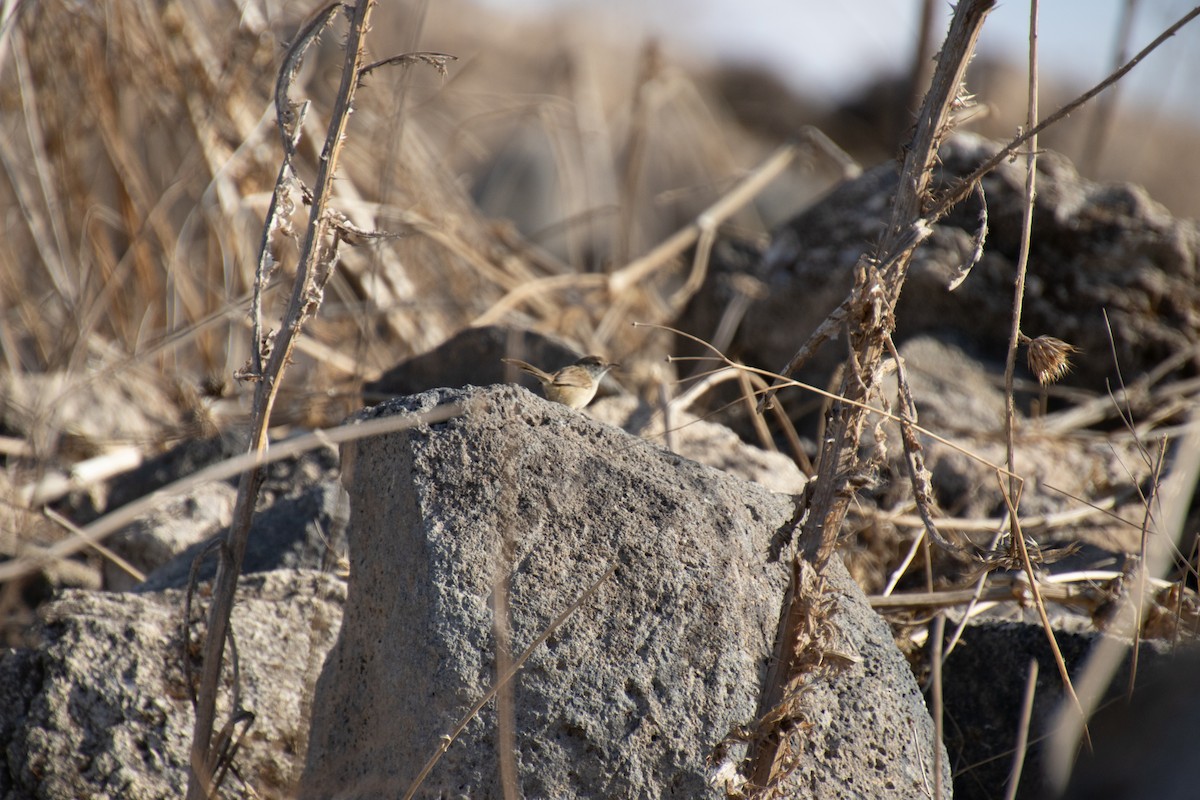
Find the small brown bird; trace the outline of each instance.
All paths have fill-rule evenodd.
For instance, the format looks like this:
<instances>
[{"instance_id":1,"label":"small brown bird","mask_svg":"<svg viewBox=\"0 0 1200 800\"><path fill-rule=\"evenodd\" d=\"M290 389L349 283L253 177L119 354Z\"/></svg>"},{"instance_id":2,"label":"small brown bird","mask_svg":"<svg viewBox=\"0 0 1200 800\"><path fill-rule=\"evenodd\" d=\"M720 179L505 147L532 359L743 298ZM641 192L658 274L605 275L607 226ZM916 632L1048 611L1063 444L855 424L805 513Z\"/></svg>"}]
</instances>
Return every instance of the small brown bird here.
<instances>
[{"instance_id":1,"label":"small brown bird","mask_svg":"<svg viewBox=\"0 0 1200 800\"><path fill-rule=\"evenodd\" d=\"M542 384L544 394L549 400L563 404L575 409L582 409L592 401L604 376L619 364L608 362L599 356L589 355L553 373L548 373L521 360L513 358L502 358L503 362L513 365L535 377Z\"/></svg>"}]
</instances>

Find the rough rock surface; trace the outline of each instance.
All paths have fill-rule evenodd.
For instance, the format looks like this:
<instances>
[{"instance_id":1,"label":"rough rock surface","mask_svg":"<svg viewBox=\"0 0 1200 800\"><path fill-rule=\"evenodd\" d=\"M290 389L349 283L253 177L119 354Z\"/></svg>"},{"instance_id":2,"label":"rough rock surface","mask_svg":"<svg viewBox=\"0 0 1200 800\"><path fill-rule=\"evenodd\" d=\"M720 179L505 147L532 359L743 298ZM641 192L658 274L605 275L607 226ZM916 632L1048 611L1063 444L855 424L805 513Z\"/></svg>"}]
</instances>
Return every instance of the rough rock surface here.
<instances>
[{"instance_id":1,"label":"rough rock surface","mask_svg":"<svg viewBox=\"0 0 1200 800\"><path fill-rule=\"evenodd\" d=\"M338 482L337 453L331 448L319 448L302 455L270 463L260 491L258 508L243 565L243 574L282 569L307 569L326 570L344 554L347 508ZM201 486L186 495L165 498L155 508L111 537L110 547L145 573L147 578L140 584L113 564L105 564L105 589L120 591L154 591L185 586L193 560L219 536L224 536L231 519L236 498L236 482L224 481ZM145 480L141 493L147 494L228 454L233 443L214 439L184 443L144 465L140 477ZM134 488L135 476L122 476L117 483L126 502L140 495ZM210 580L215 571L215 554L209 551L198 572L199 580Z\"/></svg>"},{"instance_id":2,"label":"rough rock surface","mask_svg":"<svg viewBox=\"0 0 1200 800\"><path fill-rule=\"evenodd\" d=\"M181 627L184 599L180 590L143 595L71 591L41 610L40 647L34 650L9 651L0 656L0 797L4 800L61 800L65 798L152 800L181 797L185 791L193 715L181 661ZM346 586L333 576L314 572L282 571L244 578L232 619L240 659L242 707L254 713L237 762L241 777L262 797L291 797L307 735L306 699L339 626Z\"/></svg>"},{"instance_id":3,"label":"rough rock surface","mask_svg":"<svg viewBox=\"0 0 1200 800\"><path fill-rule=\"evenodd\" d=\"M351 577L343 628L318 683L302 797L400 795L496 675L495 596L503 587L511 653L516 657L614 564L617 570L531 655L500 704L512 709L512 728L498 734L496 706L488 703L431 770L418 797L499 797L498 747L511 747L520 791L527 797L719 797L704 759L735 726L752 723L779 616L787 569L769 558L773 540L794 513L791 500L682 458L514 386L463 391L439 390L382 404L364 417L420 412L445 402L465 402L464 416L359 443L344 452L345 480L351 496ZM801 718L813 724L801 763L788 785L808 798L925 797L932 782L932 726L917 686L888 629L837 563L829 569L839 649L856 662L805 696Z\"/></svg>"},{"instance_id":4,"label":"rough rock surface","mask_svg":"<svg viewBox=\"0 0 1200 800\"><path fill-rule=\"evenodd\" d=\"M1038 159L1038 190L1022 326L1031 337L1047 333L1082 348L1068 383L1102 392L1115 374L1106 316L1111 325L1117 360L1127 381L1200 340L1200 283L1197 279L1200 230L1194 222L1174 218L1137 186L1099 184L1081 178L1065 158L1049 152ZM855 260L877 240L885 224L897 178L896 163L885 163L846 183L775 232L770 247L753 272L769 289L744 318L731 352L735 356L770 369L780 369L805 339L848 294ZM983 181L989 216L989 231L982 260L957 290L947 291L949 279L970 254L980 209L978 199L968 199L934 227L934 235L917 250L896 312L898 341L920 334L953 331L1001 362L1010 328L1012 292L1023 202L1024 166L1005 163ZM966 174L999 148L995 143L968 133L951 137L941 149L937 181L945 182ZM729 282L718 267L689 312L686 330L712 331L729 301ZM824 387L824 376L844 357L844 346L827 344L805 374L805 379Z\"/></svg>"},{"instance_id":5,"label":"rough rock surface","mask_svg":"<svg viewBox=\"0 0 1200 800\"><path fill-rule=\"evenodd\" d=\"M224 531L230 523L236 498L236 489L225 483L214 483L198 487L187 495L167 498L152 510L110 537L109 548L147 576L194 544ZM137 579L111 561L104 563L104 587L111 591L129 591L140 583Z\"/></svg>"},{"instance_id":6,"label":"rough rock surface","mask_svg":"<svg viewBox=\"0 0 1200 800\"><path fill-rule=\"evenodd\" d=\"M946 715L946 744L954 764L956 797L984 800L1004 797L1019 725L1025 680L1031 659L1038 661L1039 669L1029 735L1030 744L1017 797L1031 800L1051 796L1044 778L1042 745L1052 726L1064 697L1061 679L1042 627L1038 624L986 623L968 627L959 646L950 653L943 670L943 696ZM1162 768L1157 773L1147 768L1152 759L1114 759L1107 765L1093 761L1074 779L1077 785L1093 785L1096 773L1114 776L1119 766L1129 769L1103 792L1072 795L1076 797L1182 797L1189 795L1152 792L1150 781L1179 781L1188 761L1177 762L1173 772L1161 757L1152 760ZM1092 646L1102 637L1096 633L1059 633L1055 635L1072 678L1077 682ZM1135 741L1160 730L1169 721L1161 714L1150 724L1126 730L1122 739L1119 731L1106 731L1103 743L1108 754L1138 746ZM1143 642L1139 651L1141 675L1138 686L1154 686L1153 670L1171 660L1162 644ZM1195 671L1188 675L1179 670L1175 676L1176 701L1195 707L1200 690ZM1128 683L1130 660L1127 654L1105 696L1123 706L1123 695ZM1183 663L1195 667L1196 653ZM1135 709L1141 704L1142 696L1135 694ZM1187 776L1194 795L1194 774Z\"/></svg>"},{"instance_id":7,"label":"rough rock surface","mask_svg":"<svg viewBox=\"0 0 1200 800\"><path fill-rule=\"evenodd\" d=\"M348 510L341 487L331 480L306 487L294 496L281 498L255 516L243 564L243 574L289 569L309 569L329 571L345 551L345 534ZM208 550L196 573L200 581L212 580L216 570L216 554L208 548L212 538L190 546L160 566L133 590L143 593L185 587L195 558L203 551Z\"/></svg>"}]
</instances>

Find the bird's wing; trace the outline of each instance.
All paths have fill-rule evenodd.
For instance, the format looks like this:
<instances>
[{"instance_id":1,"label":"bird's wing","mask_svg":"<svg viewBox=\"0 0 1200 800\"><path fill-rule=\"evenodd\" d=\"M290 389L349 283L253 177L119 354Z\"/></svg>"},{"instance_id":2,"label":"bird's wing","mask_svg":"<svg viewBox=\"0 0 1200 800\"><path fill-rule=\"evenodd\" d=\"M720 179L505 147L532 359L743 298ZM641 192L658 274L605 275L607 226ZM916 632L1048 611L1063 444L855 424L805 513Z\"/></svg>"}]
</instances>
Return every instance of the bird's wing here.
<instances>
[{"instance_id":1,"label":"bird's wing","mask_svg":"<svg viewBox=\"0 0 1200 800\"><path fill-rule=\"evenodd\" d=\"M567 368L559 372L555 377L554 384L557 386L568 387L589 388L592 384L592 378L585 369L573 369Z\"/></svg>"}]
</instances>

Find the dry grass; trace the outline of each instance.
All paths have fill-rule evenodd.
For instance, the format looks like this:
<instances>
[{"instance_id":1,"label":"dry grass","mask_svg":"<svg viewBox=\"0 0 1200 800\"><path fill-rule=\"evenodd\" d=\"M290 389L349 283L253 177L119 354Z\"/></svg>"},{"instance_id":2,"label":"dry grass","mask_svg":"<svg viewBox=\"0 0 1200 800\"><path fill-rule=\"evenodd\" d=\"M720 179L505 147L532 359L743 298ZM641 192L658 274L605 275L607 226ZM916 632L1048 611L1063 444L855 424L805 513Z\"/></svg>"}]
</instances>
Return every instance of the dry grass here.
<instances>
[{"instance_id":1,"label":"dry grass","mask_svg":"<svg viewBox=\"0 0 1200 800\"><path fill-rule=\"evenodd\" d=\"M59 2L21 5L4 27L0 127L0 199L7 245L0 253L0 378L4 388L8 495L13 506L5 555L40 552L69 534L21 510L31 498L85 505L102 512L106 478L176 442L246 425L253 388L231 377L249 361L255 255L281 153L271 98L284 44L304 22L293 7L252 6L240 18L218 4L159 5L126 0L101 7ZM479 39L478 31L512 28L504 19L463 29L461 8L447 2L430 9L421 38L421 12L381 7L370 57L384 57L425 44L461 56L447 77L427 68L378 70L368 76L356 105L335 186L335 206L356 228L387 235L343 248L318 314L297 337L295 360L273 412L274 427L335 424L357 406L360 381L488 316L554 333L633 365L627 376L649 392L662 375L643 366L670 351L670 335L628 325L629 321L669 321L704 274L683 252L700 234L710 239L721 225L761 238L766 229L746 202L715 204L771 150L727 134L736 127L686 74L650 47L641 53L590 40L582 28L550 20L535 36L551 44L536 52ZM292 95L312 100L295 163L300 179L313 184L321 130L337 85L338 33L327 33L304 64ZM281 269L262 297L268 329L284 311L298 243L286 226L272 235ZM304 205L293 195L290 221L299 227ZM17 642L28 617L22 614L8 630ZM689 225L676 246L652 248Z\"/></svg>"}]
</instances>

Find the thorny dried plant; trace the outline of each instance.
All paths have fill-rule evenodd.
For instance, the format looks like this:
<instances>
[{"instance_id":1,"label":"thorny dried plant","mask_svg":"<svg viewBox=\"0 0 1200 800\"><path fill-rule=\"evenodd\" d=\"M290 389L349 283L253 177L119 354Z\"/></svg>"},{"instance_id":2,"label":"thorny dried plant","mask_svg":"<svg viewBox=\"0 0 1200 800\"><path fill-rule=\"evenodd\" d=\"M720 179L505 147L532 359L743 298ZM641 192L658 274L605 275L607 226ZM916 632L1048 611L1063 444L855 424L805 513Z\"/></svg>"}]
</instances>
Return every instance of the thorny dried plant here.
<instances>
[{"instance_id":1,"label":"thorny dried plant","mask_svg":"<svg viewBox=\"0 0 1200 800\"><path fill-rule=\"evenodd\" d=\"M813 723L805 715L805 697L814 685L831 682L841 672L861 660L854 654L845 652L839 644L835 616L837 608L836 595L828 591L825 580L809 563L799 560L794 563L793 585L796 593L793 601L798 612L799 626L790 652L785 654L790 680L781 700L752 723L735 728L714 749L706 760L710 770L709 784L724 791L729 798L753 797L759 800L787 796L791 792L782 785L786 777L798 767L804 747L797 741ZM769 745L780 749L776 770L767 783L758 784L746 776L751 765L747 759L746 745L761 747Z\"/></svg>"},{"instance_id":2,"label":"thorny dried plant","mask_svg":"<svg viewBox=\"0 0 1200 800\"><path fill-rule=\"evenodd\" d=\"M235 716L218 729L215 725L217 699L227 640L231 649L234 642L230 621L238 580L265 470L261 458L266 454L273 407L302 328L319 310L326 286L335 271L339 243L360 231L356 228L348 234L343 215L332 209L334 179L343 149L356 90L360 87L365 57L365 40L375 2L361 0L350 8L333 2L314 13L292 43L280 72L276 90L277 121L284 152L262 237L257 265L252 316L253 342L262 345L254 348L252 362L240 372L255 385L250 451L260 457L260 461L241 475L232 522L217 548L218 564L213 584L199 688L196 694L188 789L189 800L209 798L219 787L237 749L235 735L240 714L236 701L239 686L234 682ZM302 131L303 111L287 96L304 55L340 10L346 14L348 27L339 89L331 112L315 182L311 188L303 185L294 171L295 142ZM310 208L298 255L290 300L273 340L264 332L262 294L278 262L272 252L272 233L279 225L276 215L287 205L285 200L297 185ZM390 64L430 63L427 58L386 60ZM443 61L435 59L433 63L440 69Z\"/></svg>"},{"instance_id":3,"label":"thorny dried plant","mask_svg":"<svg viewBox=\"0 0 1200 800\"><path fill-rule=\"evenodd\" d=\"M1070 355L1079 352L1077 348L1060 339L1045 334L1032 339L1022 336L1021 341L1025 344L1028 367L1043 386L1058 381L1071 370Z\"/></svg>"}]
</instances>

